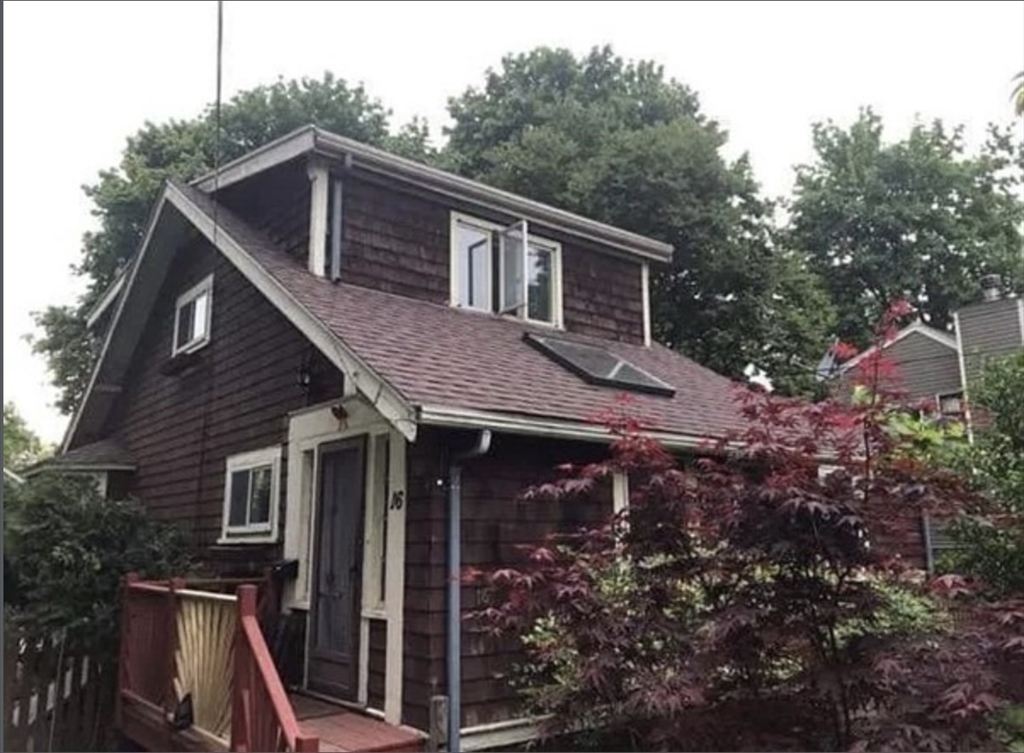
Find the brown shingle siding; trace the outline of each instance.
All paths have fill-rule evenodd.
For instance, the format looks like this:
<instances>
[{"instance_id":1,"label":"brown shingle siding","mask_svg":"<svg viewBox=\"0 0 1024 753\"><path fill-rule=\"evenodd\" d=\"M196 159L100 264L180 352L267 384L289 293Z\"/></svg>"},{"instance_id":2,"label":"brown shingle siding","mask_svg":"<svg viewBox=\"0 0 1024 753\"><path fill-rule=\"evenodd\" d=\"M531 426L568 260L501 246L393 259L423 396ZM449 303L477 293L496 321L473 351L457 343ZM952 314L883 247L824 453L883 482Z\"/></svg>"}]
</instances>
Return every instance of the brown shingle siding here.
<instances>
[{"instance_id":1,"label":"brown shingle siding","mask_svg":"<svg viewBox=\"0 0 1024 753\"><path fill-rule=\"evenodd\" d=\"M206 555L220 534L224 487L224 464L227 456L254 449L287 443L287 412L305 406L308 400L295 383L298 366L312 354L308 342L233 266L204 242L198 241L179 251L160 292L124 383L125 389L103 433L117 437L135 459L138 467L132 490L157 517L176 522L186 530L197 549ZM198 351L198 362L192 370L171 376L160 372L170 356L175 301L180 293L212 271L214 275L213 310L210 344ZM253 545L252 553L263 551L263 557L274 557L279 548ZM281 494L286 488L286 464L282 462Z\"/></svg>"}]
</instances>

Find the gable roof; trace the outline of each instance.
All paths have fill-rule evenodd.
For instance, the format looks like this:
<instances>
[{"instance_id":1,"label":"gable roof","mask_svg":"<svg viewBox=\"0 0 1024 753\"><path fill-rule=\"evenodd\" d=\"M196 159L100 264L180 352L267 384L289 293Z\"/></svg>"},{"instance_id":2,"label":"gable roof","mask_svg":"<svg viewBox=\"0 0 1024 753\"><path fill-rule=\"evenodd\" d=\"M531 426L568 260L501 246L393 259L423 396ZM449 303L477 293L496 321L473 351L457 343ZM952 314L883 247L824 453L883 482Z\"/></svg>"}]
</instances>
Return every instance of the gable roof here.
<instances>
[{"instance_id":1,"label":"gable roof","mask_svg":"<svg viewBox=\"0 0 1024 753\"><path fill-rule=\"evenodd\" d=\"M928 338L955 351L958 351L956 339L950 335L926 324L921 319L897 332L892 338L882 343L881 347L885 349L912 335L917 334ZM877 351L879 346L875 345L863 351L853 358L840 365L836 373L840 375L853 368L873 353Z\"/></svg>"},{"instance_id":2,"label":"gable roof","mask_svg":"<svg viewBox=\"0 0 1024 753\"><path fill-rule=\"evenodd\" d=\"M476 427L585 438L607 438L608 432L598 421L601 413L618 405L620 391L588 383L548 358L523 339L529 331L552 335L553 331L503 317L466 311L311 276L306 267L201 190L168 183L137 262L133 267L85 397L65 437L65 450L100 430L110 406L101 385L110 384L106 392L115 395L147 317L155 295L139 295L144 280L150 290L161 283L177 240L185 237L174 222L185 222L200 232L315 345L349 378L358 392L411 440L415 438L416 424ZM559 338L601 346L675 388L674 397L631 393L629 409L651 433L671 445L692 447L741 427L744 421L733 398L735 383L660 345L645 346L614 342L558 332Z\"/></svg>"},{"instance_id":3,"label":"gable roof","mask_svg":"<svg viewBox=\"0 0 1024 753\"><path fill-rule=\"evenodd\" d=\"M328 158L344 160L345 164L393 177L405 183L505 213L642 257L662 262L670 262L674 248L669 244L505 191L501 189L423 164L309 125L292 132L248 153L193 181L191 185L203 191L212 193L303 155L318 154Z\"/></svg>"}]
</instances>

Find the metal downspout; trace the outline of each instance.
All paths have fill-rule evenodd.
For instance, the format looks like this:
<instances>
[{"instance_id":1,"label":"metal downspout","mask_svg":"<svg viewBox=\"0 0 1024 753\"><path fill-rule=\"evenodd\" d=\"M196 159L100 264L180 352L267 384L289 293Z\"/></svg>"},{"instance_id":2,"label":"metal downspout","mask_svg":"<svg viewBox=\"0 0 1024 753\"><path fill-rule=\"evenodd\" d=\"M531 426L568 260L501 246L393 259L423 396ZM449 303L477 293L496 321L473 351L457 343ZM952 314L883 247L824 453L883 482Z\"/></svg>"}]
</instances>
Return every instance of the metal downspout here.
<instances>
[{"instance_id":1,"label":"metal downspout","mask_svg":"<svg viewBox=\"0 0 1024 753\"><path fill-rule=\"evenodd\" d=\"M468 451L452 456L449 466L448 503L448 528L447 629L446 633L447 651L447 678L449 700L448 733L448 753L460 753L461 699L461 521L462 464L466 460L484 455L489 451L492 436L490 430L482 429L475 445Z\"/></svg>"}]
</instances>

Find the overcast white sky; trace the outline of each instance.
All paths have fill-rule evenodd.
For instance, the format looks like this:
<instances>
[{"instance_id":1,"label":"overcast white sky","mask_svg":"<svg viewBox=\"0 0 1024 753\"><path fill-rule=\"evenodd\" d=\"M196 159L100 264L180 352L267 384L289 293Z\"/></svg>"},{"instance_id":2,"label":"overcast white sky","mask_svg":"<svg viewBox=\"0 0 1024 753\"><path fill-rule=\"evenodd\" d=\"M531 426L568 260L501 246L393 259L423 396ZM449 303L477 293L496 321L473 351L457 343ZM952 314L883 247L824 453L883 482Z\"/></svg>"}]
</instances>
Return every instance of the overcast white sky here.
<instances>
[{"instance_id":1,"label":"overcast white sky","mask_svg":"<svg viewBox=\"0 0 1024 753\"><path fill-rule=\"evenodd\" d=\"M966 124L971 140L981 139L987 121L1011 122L1010 78L1024 67L1024 2L881 3L501 2L252 2L229 0L225 3L224 96L281 77L319 76L326 69L351 82L361 82L395 112L396 125L416 114L427 117L437 140L446 118L445 99L483 81L483 72L506 54L542 45L565 46L579 53L608 42L624 57L653 59L699 92L705 112L722 122L731 133L730 157L749 150L758 179L772 196L789 193L793 165L810 158L810 124L828 118L847 124L866 103L881 113L893 137L904 134L917 116ZM81 288L68 269L78 256L81 234L95 225L80 186L94 181L98 170L117 164L126 137L145 121L193 117L214 95L216 3L206 2L5 2L3 8L4 199L3 212L3 398L12 400L44 440L59 441L67 421L51 407L54 397L44 366L22 337L32 330L31 311L70 301Z\"/></svg>"}]
</instances>

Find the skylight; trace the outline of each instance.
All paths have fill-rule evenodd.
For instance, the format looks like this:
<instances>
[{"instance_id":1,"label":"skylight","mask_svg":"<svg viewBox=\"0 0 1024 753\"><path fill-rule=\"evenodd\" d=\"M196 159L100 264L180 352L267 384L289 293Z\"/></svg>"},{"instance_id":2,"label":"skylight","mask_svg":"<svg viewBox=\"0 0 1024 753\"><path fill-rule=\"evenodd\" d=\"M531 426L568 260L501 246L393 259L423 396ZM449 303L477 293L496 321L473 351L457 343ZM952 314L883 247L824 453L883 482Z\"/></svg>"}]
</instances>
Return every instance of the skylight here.
<instances>
[{"instance_id":1,"label":"skylight","mask_svg":"<svg viewBox=\"0 0 1024 753\"><path fill-rule=\"evenodd\" d=\"M674 388L638 367L603 348L549 337L526 333L524 339L552 360L590 383L633 391L657 394L671 397L676 393Z\"/></svg>"}]
</instances>

